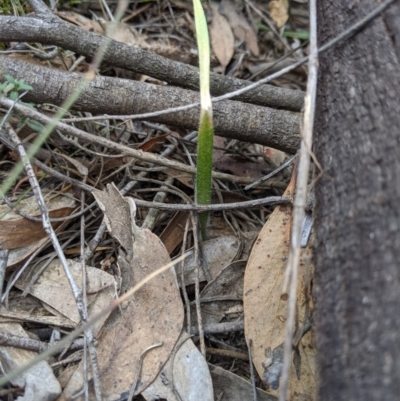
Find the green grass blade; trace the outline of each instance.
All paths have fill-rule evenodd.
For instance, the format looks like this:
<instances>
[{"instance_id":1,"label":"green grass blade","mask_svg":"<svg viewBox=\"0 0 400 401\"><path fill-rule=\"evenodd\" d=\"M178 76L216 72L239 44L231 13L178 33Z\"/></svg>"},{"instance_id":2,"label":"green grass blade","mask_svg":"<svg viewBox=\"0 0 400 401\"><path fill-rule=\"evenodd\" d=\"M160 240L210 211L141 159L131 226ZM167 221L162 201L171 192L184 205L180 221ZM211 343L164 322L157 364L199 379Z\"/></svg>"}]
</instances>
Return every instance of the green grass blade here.
<instances>
[{"instance_id":1,"label":"green grass blade","mask_svg":"<svg viewBox=\"0 0 400 401\"><path fill-rule=\"evenodd\" d=\"M195 195L195 200L197 204L209 205L211 202L211 180L214 131L213 126L212 105L210 91L210 44L207 24L203 9L200 0L193 0L196 30L199 58L200 82L200 93L201 111L198 137L197 156L196 188ZM208 212L199 214L200 226L203 240L206 238L206 230L208 218Z\"/></svg>"}]
</instances>

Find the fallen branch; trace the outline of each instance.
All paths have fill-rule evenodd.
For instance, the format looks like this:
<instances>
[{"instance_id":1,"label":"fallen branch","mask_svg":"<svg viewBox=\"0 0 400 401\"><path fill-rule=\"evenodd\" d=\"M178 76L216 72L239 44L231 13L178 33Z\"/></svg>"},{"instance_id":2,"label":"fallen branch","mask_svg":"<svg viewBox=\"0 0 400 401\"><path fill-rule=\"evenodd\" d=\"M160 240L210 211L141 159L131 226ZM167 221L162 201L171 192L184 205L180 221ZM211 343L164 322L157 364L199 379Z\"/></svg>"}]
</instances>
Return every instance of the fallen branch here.
<instances>
[{"instance_id":1,"label":"fallen branch","mask_svg":"<svg viewBox=\"0 0 400 401\"><path fill-rule=\"evenodd\" d=\"M94 79L84 90L74 105L75 109L96 114L123 115L158 111L168 108L175 108L198 102L199 97L198 93L174 87L147 84L129 80L99 76ZM291 153L296 153L300 142L299 131L299 114L293 112L268 108L240 102L228 100L214 103L214 118L215 130L218 135L243 141L262 144ZM50 103L59 105L73 93L83 81L83 74L74 73L51 69L0 55L0 81L4 81L6 73L17 79L23 79L35 89L24 96L24 100L36 103ZM194 107L187 110L179 111L152 117L151 120L174 126L190 129L197 129L198 125L199 107Z\"/></svg>"},{"instance_id":2,"label":"fallen branch","mask_svg":"<svg viewBox=\"0 0 400 401\"><path fill-rule=\"evenodd\" d=\"M0 42L35 42L55 45L89 58L94 57L99 47L104 40L103 36L85 30L48 13L44 13L37 17L22 17L0 16ZM199 90L199 75L198 68L162 57L156 54L115 41L111 40L107 51L104 55L103 61L110 65L150 76L173 85L195 90ZM279 88L269 85L262 85L234 98L236 100L276 108L296 111L300 111L303 106L304 92L294 90ZM211 73L210 88L212 96L217 96L250 86L251 82Z\"/></svg>"}]
</instances>

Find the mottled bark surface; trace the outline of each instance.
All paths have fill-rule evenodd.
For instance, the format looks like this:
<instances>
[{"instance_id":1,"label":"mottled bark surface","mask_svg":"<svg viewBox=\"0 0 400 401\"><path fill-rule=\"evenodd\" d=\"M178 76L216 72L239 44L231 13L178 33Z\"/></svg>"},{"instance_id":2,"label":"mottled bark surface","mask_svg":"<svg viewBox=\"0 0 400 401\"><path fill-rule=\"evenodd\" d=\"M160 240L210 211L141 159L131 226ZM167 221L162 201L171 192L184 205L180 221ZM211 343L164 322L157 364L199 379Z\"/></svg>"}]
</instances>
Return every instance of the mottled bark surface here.
<instances>
[{"instance_id":1,"label":"mottled bark surface","mask_svg":"<svg viewBox=\"0 0 400 401\"><path fill-rule=\"evenodd\" d=\"M315 153L324 170L323 176L316 184L315 226L316 230L315 331L320 377L319 399L325 401L336 400L400 400L400 100L400 3L396 2L388 11L355 37L321 56L317 105ZM377 5L376 1L319 0L318 5L319 40L321 44L334 36L365 15Z\"/></svg>"},{"instance_id":2,"label":"mottled bark surface","mask_svg":"<svg viewBox=\"0 0 400 401\"><path fill-rule=\"evenodd\" d=\"M0 41L6 42L17 41L38 42L44 44L56 45L87 57L93 57L96 53L104 40L103 36L85 30L62 20L55 15L51 16L46 15L35 18L31 17L12 17L0 16ZM174 85L194 90L199 90L199 72L198 68L162 57L154 53L130 46L117 41L111 41L103 57L103 61L110 65L151 76ZM303 105L304 92L300 91L275 87L271 85L262 85L234 98L235 100L277 108L299 111ZM213 96L217 96L243 88L249 85L248 81L217 74L211 74L210 89Z\"/></svg>"},{"instance_id":3,"label":"mottled bark surface","mask_svg":"<svg viewBox=\"0 0 400 401\"><path fill-rule=\"evenodd\" d=\"M139 114L177 107L199 102L199 93L175 87L159 85L154 85L116 78L98 76L86 87L74 105L74 109L99 114L118 115ZM279 110L236 101L227 100L216 102L213 106L215 133L221 136L269 146L294 154L298 148L300 140L299 133L299 113L283 110ZM17 79L23 79L35 89L26 95L23 100L37 103L48 103L60 105L82 84L83 74L68 72L47 68L0 55L0 82L4 81L6 73ZM198 129L200 111L198 106L188 110L166 114L148 119L150 120L174 126L196 130Z\"/></svg>"}]
</instances>

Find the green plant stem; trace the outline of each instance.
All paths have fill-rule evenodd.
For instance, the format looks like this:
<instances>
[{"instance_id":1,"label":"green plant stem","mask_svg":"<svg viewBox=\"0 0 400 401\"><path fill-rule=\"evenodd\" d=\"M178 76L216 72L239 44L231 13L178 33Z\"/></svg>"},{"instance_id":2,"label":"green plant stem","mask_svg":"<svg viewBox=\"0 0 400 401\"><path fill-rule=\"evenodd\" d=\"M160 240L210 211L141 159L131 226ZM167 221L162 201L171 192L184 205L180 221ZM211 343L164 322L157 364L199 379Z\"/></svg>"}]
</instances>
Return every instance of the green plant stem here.
<instances>
[{"instance_id":1,"label":"green plant stem","mask_svg":"<svg viewBox=\"0 0 400 401\"><path fill-rule=\"evenodd\" d=\"M209 111L202 111L199 132L197 150L197 160L196 183L196 204L209 205L211 202L211 188L212 166L213 144L213 139L214 133L212 115ZM199 213L199 219L202 238L204 240L206 237L206 230L209 213L208 212Z\"/></svg>"}]
</instances>

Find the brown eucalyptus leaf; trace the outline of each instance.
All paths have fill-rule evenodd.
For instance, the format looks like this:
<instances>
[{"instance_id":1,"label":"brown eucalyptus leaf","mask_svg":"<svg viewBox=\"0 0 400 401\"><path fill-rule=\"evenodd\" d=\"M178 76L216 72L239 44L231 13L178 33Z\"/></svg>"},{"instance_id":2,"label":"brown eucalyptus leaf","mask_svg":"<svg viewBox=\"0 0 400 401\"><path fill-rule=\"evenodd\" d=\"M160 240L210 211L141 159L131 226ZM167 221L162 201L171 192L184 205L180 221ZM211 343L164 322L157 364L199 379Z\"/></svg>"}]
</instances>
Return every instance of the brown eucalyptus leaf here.
<instances>
[{"instance_id":1,"label":"brown eucalyptus leaf","mask_svg":"<svg viewBox=\"0 0 400 401\"><path fill-rule=\"evenodd\" d=\"M181 242L182 242L185 230L186 224L187 219L190 218L190 213L185 211L178 211L169 222L161 234L160 238L167 250L170 255ZM188 228L190 230L192 229L190 221Z\"/></svg>"},{"instance_id":2,"label":"brown eucalyptus leaf","mask_svg":"<svg viewBox=\"0 0 400 401\"><path fill-rule=\"evenodd\" d=\"M287 301L281 298L286 262L289 251L292 211L291 204L278 206L270 216L260 233L254 245L247 264L244 282L244 296L245 334L247 342L251 348L254 365L259 375L270 388L271 392L278 389L282 366L283 348L287 310ZM304 336L299 343L299 352L293 353L292 358L295 362L291 364L291 371L290 388L291 400L315 399L315 367L313 357L313 346ZM310 277L310 265L308 270L301 266L298 284L298 325L300 330L309 318L310 303L310 296L306 294ZM293 177L283 196L289 197L293 196L295 181Z\"/></svg>"},{"instance_id":3,"label":"brown eucalyptus leaf","mask_svg":"<svg viewBox=\"0 0 400 401\"><path fill-rule=\"evenodd\" d=\"M211 4L212 12L212 21L209 27L210 37L211 41L211 45L214 52L224 71L226 67L229 63L233 56L234 52L234 36L231 28L228 22L225 17L221 15L218 11L218 6L214 3Z\"/></svg>"},{"instance_id":4,"label":"brown eucalyptus leaf","mask_svg":"<svg viewBox=\"0 0 400 401\"><path fill-rule=\"evenodd\" d=\"M291 216L292 208L290 204L284 204L276 207L256 239L247 264L244 281L244 294L243 298L245 319L245 334L247 342L251 347L253 362L260 377L264 377L264 370L263 363L270 354L281 345L284 339L284 330L286 315L287 302L281 299L281 294L287 258L289 251L289 246L291 227ZM293 194L293 179L284 194L287 198Z\"/></svg>"},{"instance_id":5,"label":"brown eucalyptus leaf","mask_svg":"<svg viewBox=\"0 0 400 401\"><path fill-rule=\"evenodd\" d=\"M0 206L0 249L16 249L30 246L47 237L42 222L35 222L22 217L11 210L8 205L4 204ZM70 197L63 195L53 195L48 193L43 193L50 218L58 218L67 216L71 214L75 207L75 200ZM15 207L24 212L35 217L41 217L38 205L35 197L30 197L20 201ZM51 223L54 229L60 226L62 222Z\"/></svg>"}]
</instances>

